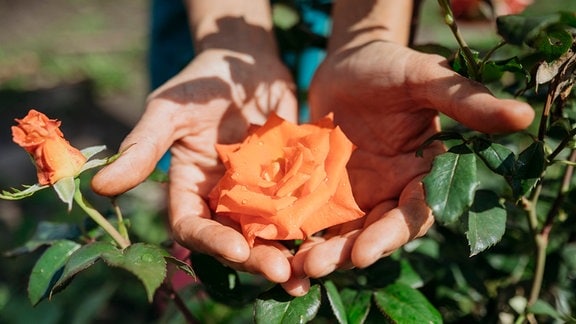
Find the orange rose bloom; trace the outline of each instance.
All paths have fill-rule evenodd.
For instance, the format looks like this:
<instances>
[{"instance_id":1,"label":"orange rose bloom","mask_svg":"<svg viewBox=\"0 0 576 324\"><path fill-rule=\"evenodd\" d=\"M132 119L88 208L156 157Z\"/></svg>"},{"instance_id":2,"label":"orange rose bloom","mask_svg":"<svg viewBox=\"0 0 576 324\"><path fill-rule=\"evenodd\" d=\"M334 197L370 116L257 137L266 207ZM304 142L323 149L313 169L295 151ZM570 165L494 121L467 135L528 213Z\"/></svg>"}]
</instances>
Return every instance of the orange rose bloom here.
<instances>
[{"instance_id":1,"label":"orange rose bloom","mask_svg":"<svg viewBox=\"0 0 576 324\"><path fill-rule=\"evenodd\" d=\"M32 157L36 166L37 170L38 181L40 185L52 185L60 179L77 175L87 160L78 149L71 146L68 141L63 138L63 135L59 128L60 121L50 119L42 113L33 109L22 119L16 119L18 125L12 127L13 141L27 151Z\"/></svg>"},{"instance_id":2,"label":"orange rose bloom","mask_svg":"<svg viewBox=\"0 0 576 324\"><path fill-rule=\"evenodd\" d=\"M339 127L334 127L331 114L314 124L297 125L287 122L273 113L263 126L253 128L243 143L228 145L217 145L217 151L226 168L226 173L209 195L210 207L218 213L229 217L240 225L244 236L252 247L256 237L271 240L280 240L303 239L331 226L356 219L364 215L356 203L353 197L346 166L354 147Z\"/></svg>"}]
</instances>

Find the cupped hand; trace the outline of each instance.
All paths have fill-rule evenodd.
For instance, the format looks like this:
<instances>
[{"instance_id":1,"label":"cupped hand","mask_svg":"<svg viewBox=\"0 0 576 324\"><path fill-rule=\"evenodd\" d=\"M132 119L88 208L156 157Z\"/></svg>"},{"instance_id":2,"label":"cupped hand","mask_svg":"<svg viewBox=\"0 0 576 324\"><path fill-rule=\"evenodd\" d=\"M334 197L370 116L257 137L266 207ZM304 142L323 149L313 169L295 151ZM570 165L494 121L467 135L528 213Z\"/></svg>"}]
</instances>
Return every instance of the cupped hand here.
<instances>
[{"instance_id":1,"label":"cupped hand","mask_svg":"<svg viewBox=\"0 0 576 324\"><path fill-rule=\"evenodd\" d=\"M169 149L172 155L168 187L170 224L175 240L189 249L214 256L237 269L261 274L274 282L287 282L293 293L298 294L299 287L308 283L290 281L290 265L288 259L292 256L279 244L257 244L252 250L238 230L222 224L226 221L214 219L207 204L207 196L224 172L223 166L219 161L214 147L215 143L235 143L243 140L250 124L262 124L272 110L287 120L295 121L297 107L292 79L289 73L277 58L261 56L257 59L247 54L222 49L209 49L202 52L181 72L150 95L145 112L133 130L125 139L120 147L121 155L116 161L99 172L93 179L92 186L96 192L110 196L122 193L134 187L146 179L164 153Z\"/></svg>"},{"instance_id":2,"label":"cupped hand","mask_svg":"<svg viewBox=\"0 0 576 324\"><path fill-rule=\"evenodd\" d=\"M423 235L433 223L433 217L425 202L425 193L420 180L429 172L434 157L444 151L443 144L436 142L424 149L423 157L416 157L416 151L427 138L440 130L438 112L442 112L470 128L487 133L499 133L521 130L530 124L534 115L532 107L518 101L497 99L482 85L464 78L453 72L442 57L420 53L391 42L376 41L335 53L329 54L313 80L309 95L313 120L333 110L335 121L357 147L347 165L355 199L367 215L358 221L337 226L328 230L321 236L311 238L303 244L293 260L293 269L297 277L321 277L341 267L367 267L382 257L388 255L411 240Z\"/></svg>"}]
</instances>

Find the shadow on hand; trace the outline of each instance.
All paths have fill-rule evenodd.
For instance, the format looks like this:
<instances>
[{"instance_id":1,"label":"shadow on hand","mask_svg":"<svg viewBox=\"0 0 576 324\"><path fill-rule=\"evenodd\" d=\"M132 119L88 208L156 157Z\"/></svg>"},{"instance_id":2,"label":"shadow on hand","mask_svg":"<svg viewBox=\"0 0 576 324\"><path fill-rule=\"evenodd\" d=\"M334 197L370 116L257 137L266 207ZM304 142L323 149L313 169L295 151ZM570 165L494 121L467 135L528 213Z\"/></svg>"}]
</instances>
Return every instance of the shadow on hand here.
<instances>
[{"instance_id":1,"label":"shadow on hand","mask_svg":"<svg viewBox=\"0 0 576 324\"><path fill-rule=\"evenodd\" d=\"M247 55L247 59L231 55L224 57L224 62L227 63L232 84L218 76L201 77L178 84L155 95L155 97L172 101L181 104L207 104L214 99L223 99L231 102L222 116L218 132L217 143L232 143L242 141L250 124L241 110L252 101L258 112L264 117L270 112L276 110L277 103L265 102L271 106L260 106L257 98L257 89L268 88L274 83L279 81L279 77L272 73L267 73L270 60L269 56L264 58L262 48L275 43L271 32L261 27L247 23L242 17L225 17L217 20L217 31L197 41L197 45L204 48L229 50L241 54ZM238 96L234 96L233 92L235 88L242 89L241 102L238 102ZM243 41L238 41L233 37L241 35Z\"/></svg>"}]
</instances>

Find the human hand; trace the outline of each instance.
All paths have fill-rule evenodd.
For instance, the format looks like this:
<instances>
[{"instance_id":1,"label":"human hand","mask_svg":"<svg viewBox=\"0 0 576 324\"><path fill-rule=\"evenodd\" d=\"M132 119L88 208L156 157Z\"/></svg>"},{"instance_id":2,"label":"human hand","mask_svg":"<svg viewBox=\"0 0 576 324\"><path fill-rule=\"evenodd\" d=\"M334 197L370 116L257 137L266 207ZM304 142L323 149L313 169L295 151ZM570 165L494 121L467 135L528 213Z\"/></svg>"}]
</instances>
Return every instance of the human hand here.
<instances>
[{"instance_id":1,"label":"human hand","mask_svg":"<svg viewBox=\"0 0 576 324\"><path fill-rule=\"evenodd\" d=\"M187 248L214 256L223 262L239 270L258 273L275 282L286 282L290 275L289 253L281 244L257 244L252 250L238 230L222 224L226 221L215 219L206 203L208 194L224 173L224 169L218 158L214 147L215 143L235 143L243 140L250 124L262 124L272 110L287 120L295 121L297 103L290 74L276 57L260 56L220 49L209 49L202 52L180 73L150 95L142 118L120 146L121 155L114 163L100 171L95 177L92 184L96 192L111 196L127 191L142 182L153 170L160 157L170 148L172 157L169 173L170 181L168 187L170 224L175 240ZM298 293L299 283L290 287L290 280L287 284L287 290L297 289L291 293Z\"/></svg>"},{"instance_id":2,"label":"human hand","mask_svg":"<svg viewBox=\"0 0 576 324\"><path fill-rule=\"evenodd\" d=\"M444 151L443 144L436 142L425 148L422 158L416 156L416 151L427 138L439 131L438 110L470 128L487 133L496 133L516 131L527 127L535 115L531 107L519 101L496 99L484 86L455 74L441 56L422 54L392 42L374 41L329 55L314 77L309 96L313 120L333 110L335 121L357 146L348 164L348 170L356 201L368 215L360 220L331 228L321 236L311 238L303 244L293 260L293 268L296 276L322 277L340 267L366 267L397 249L409 241L426 233L433 222L433 217L425 201L425 194L420 181L430 169L433 158Z\"/></svg>"}]
</instances>

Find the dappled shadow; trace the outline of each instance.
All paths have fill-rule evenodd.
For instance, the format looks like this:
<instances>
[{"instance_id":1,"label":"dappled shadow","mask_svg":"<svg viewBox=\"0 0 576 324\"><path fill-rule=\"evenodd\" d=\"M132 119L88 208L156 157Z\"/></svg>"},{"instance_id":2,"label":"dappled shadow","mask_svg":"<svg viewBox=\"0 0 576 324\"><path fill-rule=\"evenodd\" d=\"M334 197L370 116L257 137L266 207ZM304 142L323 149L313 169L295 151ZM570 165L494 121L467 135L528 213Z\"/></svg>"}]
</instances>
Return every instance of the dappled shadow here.
<instances>
[{"instance_id":1,"label":"dappled shadow","mask_svg":"<svg viewBox=\"0 0 576 324\"><path fill-rule=\"evenodd\" d=\"M193 103L198 104L205 104L214 99L231 99L231 92L230 85L220 78L216 77L202 77L190 81L184 82L169 88L155 95L156 98L160 98L172 101L181 104ZM197 91L198 89L202 89L202 91Z\"/></svg>"},{"instance_id":2,"label":"dappled shadow","mask_svg":"<svg viewBox=\"0 0 576 324\"><path fill-rule=\"evenodd\" d=\"M237 129L239 124L248 129L249 123L240 112L241 108L235 103L231 87L240 87L243 91L242 104L252 101L256 104L257 89L261 87L267 87L279 80L272 74L262 73L262 69L267 69L267 58L263 58L262 46L268 46L275 43L271 32L259 26L250 24L240 17L223 17L216 22L217 30L196 42L196 46L201 49L224 49L247 55L248 60L230 55L223 58L224 62L228 64L229 74L233 85L219 77L202 77L177 84L156 94L154 98L160 98L182 104L207 104L210 100L221 99L229 100L230 104L223 116L228 117L232 115L236 118L223 118L218 128L218 143L230 142L230 127ZM271 107L257 107L262 113L266 113ZM240 41L235 35L244 38ZM255 75L260 79L254 82ZM230 125L233 119L236 125Z\"/></svg>"}]
</instances>

